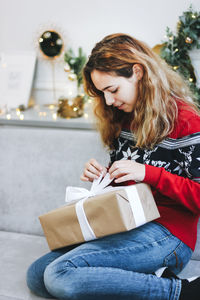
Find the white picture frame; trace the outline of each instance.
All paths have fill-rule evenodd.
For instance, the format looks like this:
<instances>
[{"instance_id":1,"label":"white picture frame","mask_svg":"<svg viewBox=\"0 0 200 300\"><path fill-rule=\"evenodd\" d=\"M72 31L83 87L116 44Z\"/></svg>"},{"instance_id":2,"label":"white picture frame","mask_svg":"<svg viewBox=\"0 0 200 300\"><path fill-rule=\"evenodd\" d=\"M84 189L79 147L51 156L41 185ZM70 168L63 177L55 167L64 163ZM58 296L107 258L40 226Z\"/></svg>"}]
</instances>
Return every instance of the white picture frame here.
<instances>
[{"instance_id":1,"label":"white picture frame","mask_svg":"<svg viewBox=\"0 0 200 300\"><path fill-rule=\"evenodd\" d=\"M9 109L17 108L20 105L28 106L34 74L36 60L36 56L35 52L31 51L17 51L13 52L1 52L0 55L0 107L5 106Z\"/></svg>"}]
</instances>

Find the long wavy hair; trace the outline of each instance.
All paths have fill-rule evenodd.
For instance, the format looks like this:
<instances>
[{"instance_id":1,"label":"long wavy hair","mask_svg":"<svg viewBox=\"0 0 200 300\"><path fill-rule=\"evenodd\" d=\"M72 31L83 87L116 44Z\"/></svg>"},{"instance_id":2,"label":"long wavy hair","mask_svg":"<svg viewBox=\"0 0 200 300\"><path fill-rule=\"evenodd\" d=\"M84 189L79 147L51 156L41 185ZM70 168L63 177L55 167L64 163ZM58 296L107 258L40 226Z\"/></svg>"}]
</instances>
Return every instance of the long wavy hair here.
<instances>
[{"instance_id":1,"label":"long wavy hair","mask_svg":"<svg viewBox=\"0 0 200 300\"><path fill-rule=\"evenodd\" d=\"M103 142L109 149L113 149L114 145L114 139L118 137L125 121L130 122L130 128L134 135L136 147L145 148L152 148L158 143L168 136L173 129L177 120L178 110L177 102L182 102L189 105L188 107L193 110L198 114L198 109L193 100L193 97L187 85L179 74L175 73L170 66L155 53L144 43L128 35L118 33L107 36L101 41L95 45L84 68L83 72L84 84L85 90L90 97L94 97L94 112L97 119L97 123ZM103 92L97 90L92 81L91 76L91 72L95 70L107 72L116 76L123 76L127 78L131 77L133 73L133 64L140 64L143 68L144 73L142 78L138 84L138 98L132 113L125 113L112 106L107 106L105 100Z\"/></svg>"}]
</instances>

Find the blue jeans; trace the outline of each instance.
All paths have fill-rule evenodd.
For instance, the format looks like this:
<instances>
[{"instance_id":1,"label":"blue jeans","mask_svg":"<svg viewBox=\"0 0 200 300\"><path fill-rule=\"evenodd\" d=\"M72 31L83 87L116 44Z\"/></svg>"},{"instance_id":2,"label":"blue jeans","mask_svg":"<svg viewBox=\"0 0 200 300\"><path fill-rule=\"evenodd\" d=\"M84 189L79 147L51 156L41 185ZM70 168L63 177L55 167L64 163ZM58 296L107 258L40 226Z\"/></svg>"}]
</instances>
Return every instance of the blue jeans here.
<instances>
[{"instance_id":1,"label":"blue jeans","mask_svg":"<svg viewBox=\"0 0 200 300\"><path fill-rule=\"evenodd\" d=\"M171 271L177 274L182 270L189 260L192 254L192 250L160 224L151 222L133 230L123 233L113 235L85 243L78 246L73 246L50 252L32 264L28 270L27 275L27 283L30 289L35 293L43 297L69 300L129 300L138 299L152 300L157 299L164 300L179 299L181 288L181 280L172 278L159 278L153 274L158 269L162 267L169 267Z\"/></svg>"}]
</instances>

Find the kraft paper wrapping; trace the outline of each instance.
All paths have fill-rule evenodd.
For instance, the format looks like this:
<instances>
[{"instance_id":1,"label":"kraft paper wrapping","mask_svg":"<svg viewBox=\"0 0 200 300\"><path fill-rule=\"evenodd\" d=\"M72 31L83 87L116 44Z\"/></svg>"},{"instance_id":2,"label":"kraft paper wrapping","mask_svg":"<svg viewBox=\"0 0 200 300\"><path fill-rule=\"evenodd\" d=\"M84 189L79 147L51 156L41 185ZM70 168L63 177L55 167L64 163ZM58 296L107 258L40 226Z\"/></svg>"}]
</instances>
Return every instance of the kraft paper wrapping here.
<instances>
[{"instance_id":1,"label":"kraft paper wrapping","mask_svg":"<svg viewBox=\"0 0 200 300\"><path fill-rule=\"evenodd\" d=\"M86 216L91 227L97 238L113 234L131 230L137 227L136 221L129 202L125 188L109 192L86 199L83 205ZM46 238L50 249L53 250L66 246L80 243L85 241L76 215L75 204L64 206L49 212L39 217ZM145 217L145 223L151 221L160 217L159 213L154 200L150 187L144 183L135 184L138 193Z\"/></svg>"}]
</instances>

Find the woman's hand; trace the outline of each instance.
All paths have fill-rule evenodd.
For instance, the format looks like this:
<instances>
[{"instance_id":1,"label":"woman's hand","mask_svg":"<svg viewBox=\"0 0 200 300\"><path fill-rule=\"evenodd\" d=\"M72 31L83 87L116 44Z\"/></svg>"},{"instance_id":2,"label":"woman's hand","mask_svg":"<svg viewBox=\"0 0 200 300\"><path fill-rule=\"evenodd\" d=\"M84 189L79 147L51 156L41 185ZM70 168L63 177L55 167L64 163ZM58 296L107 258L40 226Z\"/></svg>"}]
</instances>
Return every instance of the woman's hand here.
<instances>
[{"instance_id":1,"label":"woman's hand","mask_svg":"<svg viewBox=\"0 0 200 300\"><path fill-rule=\"evenodd\" d=\"M128 160L121 160L119 161L115 161L112 165L109 170L110 176L112 178L116 178L115 181L115 183L119 183L131 180L136 181L143 181L145 176L145 165L143 164L138 163L134 161Z\"/></svg>"},{"instance_id":2,"label":"woman's hand","mask_svg":"<svg viewBox=\"0 0 200 300\"><path fill-rule=\"evenodd\" d=\"M88 181L92 182L93 180L98 178L101 174L103 171L103 175L104 177L107 172L107 169L99 164L95 159L90 159L85 165L85 167L82 176L80 177L82 181Z\"/></svg>"}]
</instances>

